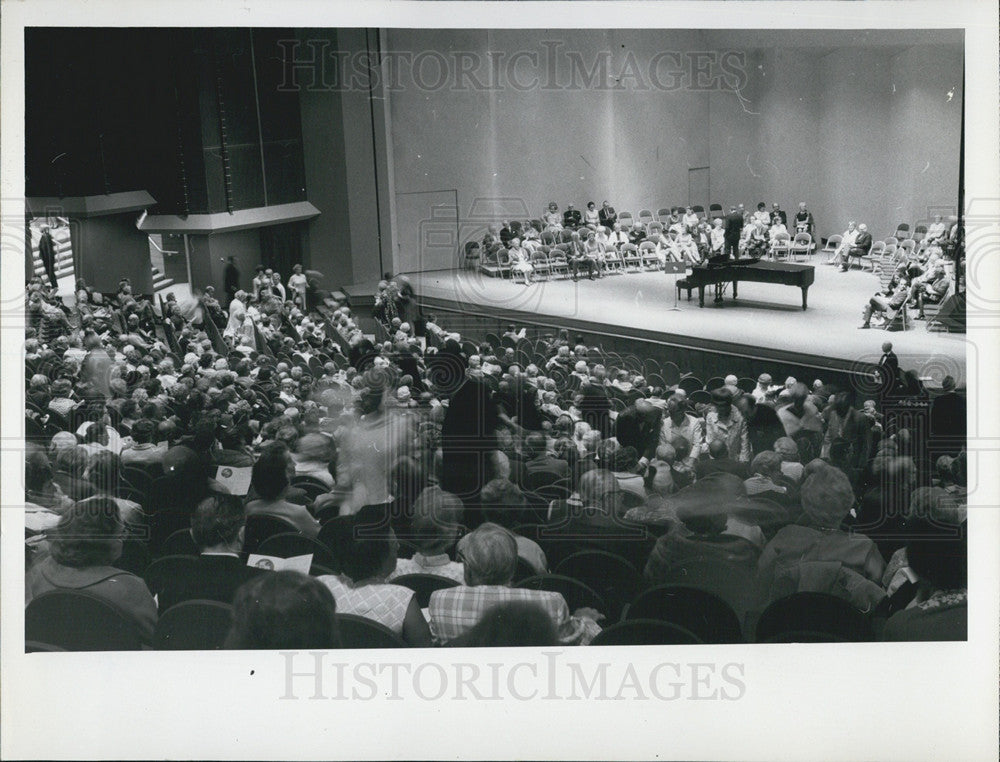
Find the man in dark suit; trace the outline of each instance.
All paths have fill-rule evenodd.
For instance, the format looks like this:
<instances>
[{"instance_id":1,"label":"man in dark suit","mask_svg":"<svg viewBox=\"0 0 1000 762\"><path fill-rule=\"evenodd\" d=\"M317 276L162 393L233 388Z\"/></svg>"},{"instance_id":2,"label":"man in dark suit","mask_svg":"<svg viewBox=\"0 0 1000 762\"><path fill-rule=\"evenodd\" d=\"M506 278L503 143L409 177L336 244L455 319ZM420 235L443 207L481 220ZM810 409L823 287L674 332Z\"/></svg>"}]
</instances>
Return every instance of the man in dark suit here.
<instances>
[{"instance_id":1,"label":"man in dark suit","mask_svg":"<svg viewBox=\"0 0 1000 762\"><path fill-rule=\"evenodd\" d=\"M580 211L575 209L573 205L569 204L563 215L563 224L565 228L574 229L580 226L582 219Z\"/></svg>"},{"instance_id":2,"label":"man in dark suit","mask_svg":"<svg viewBox=\"0 0 1000 762\"><path fill-rule=\"evenodd\" d=\"M242 550L246 517L242 500L236 496L212 494L199 503L191 518L191 534L201 553L188 569L167 579L157 596L160 613L186 600L214 600L226 603L232 603L236 590L243 584L258 574L265 573L262 569L247 566L240 556Z\"/></svg>"},{"instance_id":3,"label":"man in dark suit","mask_svg":"<svg viewBox=\"0 0 1000 762\"><path fill-rule=\"evenodd\" d=\"M771 217L777 216L781 219L781 223L787 227L787 215L785 211L781 209L779 204L775 202L772 206Z\"/></svg>"},{"instance_id":4,"label":"man in dark suit","mask_svg":"<svg viewBox=\"0 0 1000 762\"><path fill-rule=\"evenodd\" d=\"M617 220L618 215L615 209L605 199L599 212L599 218L601 225L605 227L610 231Z\"/></svg>"},{"instance_id":5,"label":"man in dark suit","mask_svg":"<svg viewBox=\"0 0 1000 762\"><path fill-rule=\"evenodd\" d=\"M41 230L41 236L39 242L39 253L48 278L53 288L57 290L58 286L54 265L56 256L55 245L48 226L43 226Z\"/></svg>"},{"instance_id":6,"label":"man in dark suit","mask_svg":"<svg viewBox=\"0 0 1000 762\"><path fill-rule=\"evenodd\" d=\"M746 465L730 458L726 443L721 439L714 439L708 445L709 459L697 461L695 468L697 478L702 479L710 475L718 473L728 473L743 479L747 478Z\"/></svg>"},{"instance_id":7,"label":"man in dark suit","mask_svg":"<svg viewBox=\"0 0 1000 762\"><path fill-rule=\"evenodd\" d=\"M880 371L882 375L884 388L888 391L892 391L898 382L899 376L899 363L898 358L893 351L893 346L891 342L884 342L882 346L882 355L878 363Z\"/></svg>"},{"instance_id":8,"label":"man in dark suit","mask_svg":"<svg viewBox=\"0 0 1000 762\"><path fill-rule=\"evenodd\" d=\"M739 212L735 206L731 206L730 210L725 219L724 249L724 253L727 258L737 259L739 255L739 243L744 222L743 215Z\"/></svg>"},{"instance_id":9,"label":"man in dark suit","mask_svg":"<svg viewBox=\"0 0 1000 762\"><path fill-rule=\"evenodd\" d=\"M501 228L499 232L500 243L505 247L509 246L510 241L515 237L513 232L510 227L510 223L508 221L504 220Z\"/></svg>"}]
</instances>

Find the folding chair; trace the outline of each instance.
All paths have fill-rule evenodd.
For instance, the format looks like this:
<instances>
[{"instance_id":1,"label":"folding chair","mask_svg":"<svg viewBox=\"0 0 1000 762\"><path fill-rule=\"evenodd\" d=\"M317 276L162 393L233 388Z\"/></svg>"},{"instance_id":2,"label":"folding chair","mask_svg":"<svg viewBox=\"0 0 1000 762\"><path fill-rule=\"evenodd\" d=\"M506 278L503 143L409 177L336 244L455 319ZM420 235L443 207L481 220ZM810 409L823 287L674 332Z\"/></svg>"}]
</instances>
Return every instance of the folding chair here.
<instances>
[{"instance_id":1,"label":"folding chair","mask_svg":"<svg viewBox=\"0 0 1000 762\"><path fill-rule=\"evenodd\" d=\"M776 260L783 257L788 259L790 251L790 237L788 233L778 233L770 243L769 252L772 257Z\"/></svg>"},{"instance_id":2,"label":"folding chair","mask_svg":"<svg viewBox=\"0 0 1000 762\"><path fill-rule=\"evenodd\" d=\"M531 254L530 260L533 270L533 275L549 279L551 275L551 267L547 255L543 252L539 250Z\"/></svg>"},{"instance_id":3,"label":"folding chair","mask_svg":"<svg viewBox=\"0 0 1000 762\"><path fill-rule=\"evenodd\" d=\"M656 252L656 244L651 241L643 241L638 248L641 261L643 268L648 269L659 269L660 265L660 259Z\"/></svg>"},{"instance_id":4,"label":"folding chair","mask_svg":"<svg viewBox=\"0 0 1000 762\"><path fill-rule=\"evenodd\" d=\"M620 252L625 269L633 272L642 270L643 261L638 248L635 244L628 243L622 245Z\"/></svg>"},{"instance_id":5,"label":"folding chair","mask_svg":"<svg viewBox=\"0 0 1000 762\"><path fill-rule=\"evenodd\" d=\"M657 210L656 218L661 224L666 224L670 217L671 211L669 208L661 208Z\"/></svg>"},{"instance_id":6,"label":"folding chair","mask_svg":"<svg viewBox=\"0 0 1000 762\"><path fill-rule=\"evenodd\" d=\"M546 254L548 259L549 271L552 276L559 276L563 278L568 278L570 274L569 266L567 256L567 247L564 245L552 247Z\"/></svg>"},{"instance_id":7,"label":"folding chair","mask_svg":"<svg viewBox=\"0 0 1000 762\"><path fill-rule=\"evenodd\" d=\"M638 212L637 218L640 224L645 225L655 220L651 211L647 209L643 209Z\"/></svg>"},{"instance_id":8,"label":"folding chair","mask_svg":"<svg viewBox=\"0 0 1000 762\"><path fill-rule=\"evenodd\" d=\"M837 234L829 237L820 253L829 255L825 264L834 264L833 258L841 244L843 239L843 235Z\"/></svg>"},{"instance_id":9,"label":"folding chair","mask_svg":"<svg viewBox=\"0 0 1000 762\"><path fill-rule=\"evenodd\" d=\"M796 234L788 250L790 260L795 255L800 253L806 256L811 255L813 243L811 234L802 232Z\"/></svg>"},{"instance_id":10,"label":"folding chair","mask_svg":"<svg viewBox=\"0 0 1000 762\"><path fill-rule=\"evenodd\" d=\"M603 629L591 642L591 646L655 645L696 645L702 643L695 634L678 625L668 622L645 619L637 619L617 623Z\"/></svg>"},{"instance_id":11,"label":"folding chair","mask_svg":"<svg viewBox=\"0 0 1000 762\"><path fill-rule=\"evenodd\" d=\"M910 228L909 224L905 223L900 223L897 227L894 237L901 239L909 237Z\"/></svg>"}]
</instances>

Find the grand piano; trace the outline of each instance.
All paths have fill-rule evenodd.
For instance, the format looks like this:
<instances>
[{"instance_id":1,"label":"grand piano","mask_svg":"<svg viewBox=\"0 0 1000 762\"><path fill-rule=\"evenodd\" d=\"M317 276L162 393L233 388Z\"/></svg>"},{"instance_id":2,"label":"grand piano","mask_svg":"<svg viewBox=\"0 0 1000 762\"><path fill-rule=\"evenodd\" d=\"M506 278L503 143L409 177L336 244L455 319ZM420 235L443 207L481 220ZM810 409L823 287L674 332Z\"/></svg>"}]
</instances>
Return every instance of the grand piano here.
<instances>
[{"instance_id":1,"label":"grand piano","mask_svg":"<svg viewBox=\"0 0 1000 762\"><path fill-rule=\"evenodd\" d=\"M704 308L705 286L732 283L732 297L736 299L739 281L750 282L773 283L801 288L802 295L802 310L807 309L807 293L815 278L815 266L792 263L752 260L730 260L718 264L714 263L694 266L679 285L688 291L688 299L693 288L697 288L699 292L699 306ZM716 301L721 301L721 297L717 295Z\"/></svg>"}]
</instances>

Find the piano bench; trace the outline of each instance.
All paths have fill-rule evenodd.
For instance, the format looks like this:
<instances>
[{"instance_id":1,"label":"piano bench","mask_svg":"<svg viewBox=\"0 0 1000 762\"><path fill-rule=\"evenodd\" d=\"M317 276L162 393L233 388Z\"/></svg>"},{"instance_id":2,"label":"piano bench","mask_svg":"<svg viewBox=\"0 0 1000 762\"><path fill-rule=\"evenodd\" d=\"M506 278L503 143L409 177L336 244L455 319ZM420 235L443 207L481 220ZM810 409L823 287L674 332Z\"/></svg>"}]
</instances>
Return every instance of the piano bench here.
<instances>
[{"instance_id":1,"label":"piano bench","mask_svg":"<svg viewBox=\"0 0 1000 762\"><path fill-rule=\"evenodd\" d=\"M687 298L690 302L693 288L695 287L685 278L677 280L676 285L678 298L682 289L687 291Z\"/></svg>"}]
</instances>

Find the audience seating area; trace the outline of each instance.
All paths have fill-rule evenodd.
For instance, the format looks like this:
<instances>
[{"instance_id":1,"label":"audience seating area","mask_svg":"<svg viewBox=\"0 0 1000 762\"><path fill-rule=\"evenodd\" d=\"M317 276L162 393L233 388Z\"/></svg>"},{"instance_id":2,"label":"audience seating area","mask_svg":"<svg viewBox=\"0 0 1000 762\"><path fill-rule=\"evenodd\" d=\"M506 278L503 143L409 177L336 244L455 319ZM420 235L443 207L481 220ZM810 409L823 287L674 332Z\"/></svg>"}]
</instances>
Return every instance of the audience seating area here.
<instances>
[{"instance_id":1,"label":"audience seating area","mask_svg":"<svg viewBox=\"0 0 1000 762\"><path fill-rule=\"evenodd\" d=\"M66 313L41 287L34 289L71 324L65 340L29 327L27 347L27 639L30 651L277 647L282 640L248 641L249 622L269 607L314 596L316 611L303 621L328 623L327 635L301 635L316 647L395 647L446 643L439 607L452 596L479 594L476 547L497 536L515 538L504 595L565 607L567 619L552 619L564 644L776 642L920 637L919 624L894 625L910 603L936 602L964 608L964 580L937 574L948 559L925 560L899 585L908 547L923 535L927 503L964 539L964 455L960 441L965 396L951 385L931 395L916 378L887 364L883 390L866 401L826 384L731 376L696 377L669 361L620 354L559 334L511 326L504 332L460 336L420 312L400 278L376 295L377 336L361 334L348 306L325 294L307 311L262 300L246 343L209 325L164 319L123 298L107 316ZM825 558L862 591L853 597L781 555L786 542L804 532L867 548L874 562L859 567L850 555ZM115 595L98 586L87 592L52 583L71 568L118 582ZM486 420L495 421L482 471L462 465ZM489 646L534 631L480 633L476 626L454 642ZM462 413L462 390L478 390L495 412ZM955 429L948 432L911 424L914 404ZM270 569L310 556L301 573L248 567L249 554L264 556ZM103 390L86 369L99 360L110 364L110 384ZM226 486L240 468L250 472L249 486L234 491ZM381 614L363 617L366 597L385 601ZM409 600L424 617L402 617L399 600ZM383 531L363 540L361 516ZM262 330L265 315L282 317L282 328ZM832 509L816 496L832 491L840 502ZM464 492L460 485L478 473L483 481ZM963 618L945 636L962 638ZM110 329L119 320L130 333Z\"/></svg>"}]
</instances>

